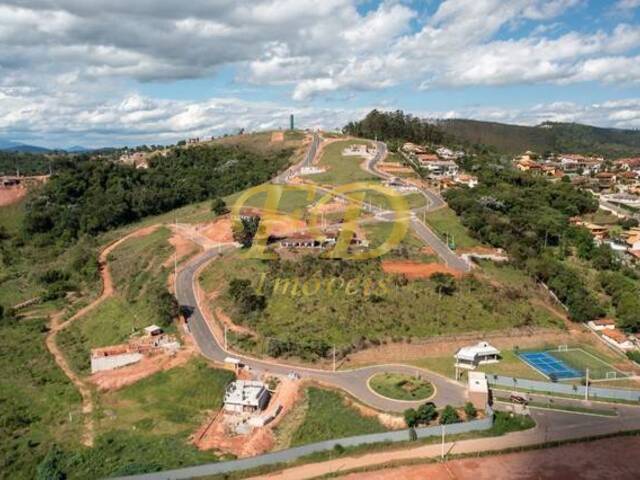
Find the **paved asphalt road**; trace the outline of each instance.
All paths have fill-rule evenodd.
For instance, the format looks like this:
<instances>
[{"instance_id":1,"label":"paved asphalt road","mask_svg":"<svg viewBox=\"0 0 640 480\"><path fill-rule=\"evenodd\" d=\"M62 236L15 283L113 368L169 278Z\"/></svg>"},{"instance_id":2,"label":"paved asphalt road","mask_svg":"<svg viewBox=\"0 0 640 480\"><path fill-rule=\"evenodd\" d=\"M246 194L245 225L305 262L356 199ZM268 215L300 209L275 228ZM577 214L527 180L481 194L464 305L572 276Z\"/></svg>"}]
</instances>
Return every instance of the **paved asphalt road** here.
<instances>
[{"instance_id":1,"label":"paved asphalt road","mask_svg":"<svg viewBox=\"0 0 640 480\"><path fill-rule=\"evenodd\" d=\"M316 154L320 141L320 137L318 133L314 132L311 144L310 144L304 159L297 164L289 168L271 180L272 182L278 184L286 184L290 178L297 175L301 168L311 166Z\"/></svg>"},{"instance_id":2,"label":"paved asphalt road","mask_svg":"<svg viewBox=\"0 0 640 480\"><path fill-rule=\"evenodd\" d=\"M628 210L600 198L599 203L600 207L606 210L614 212L619 215L622 215L628 217L634 218L640 221L640 213L634 213Z\"/></svg>"},{"instance_id":3,"label":"paved asphalt road","mask_svg":"<svg viewBox=\"0 0 640 480\"><path fill-rule=\"evenodd\" d=\"M416 215L412 215L410 222L411 227L422 241L431 247L436 253L445 263L448 267L461 272L469 272L471 268L470 264L466 261L458 256L423 222ZM386 143L380 142L376 142L377 151L375 156L368 160L365 165L365 169L371 173L381 178L387 179L393 176L376 170L376 164L386 157L387 151ZM446 205L445 201L438 194L428 189L424 188L419 190L427 198L428 206L420 209L412 210L416 214L422 211L431 211L442 207ZM390 220L393 218L394 212L381 214Z\"/></svg>"},{"instance_id":4,"label":"paved asphalt road","mask_svg":"<svg viewBox=\"0 0 640 480\"><path fill-rule=\"evenodd\" d=\"M465 401L465 388L453 381L437 374L406 365L381 365L348 370L330 371L268 362L226 351L208 326L196 299L195 289L196 271L205 264L216 259L219 255L216 249L204 252L185 266L178 274L176 294L180 305L187 308L191 313L188 319L188 325L202 354L209 359L221 362L228 356L239 358L256 373L268 372L283 375L295 372L302 378L314 379L343 389L364 403L382 411L401 412L410 407L419 405L424 402L404 402L391 400L378 396L367 387L367 380L376 373L389 372L419 374L434 384L436 391L433 401L439 405L452 404L459 405Z\"/></svg>"}]
</instances>

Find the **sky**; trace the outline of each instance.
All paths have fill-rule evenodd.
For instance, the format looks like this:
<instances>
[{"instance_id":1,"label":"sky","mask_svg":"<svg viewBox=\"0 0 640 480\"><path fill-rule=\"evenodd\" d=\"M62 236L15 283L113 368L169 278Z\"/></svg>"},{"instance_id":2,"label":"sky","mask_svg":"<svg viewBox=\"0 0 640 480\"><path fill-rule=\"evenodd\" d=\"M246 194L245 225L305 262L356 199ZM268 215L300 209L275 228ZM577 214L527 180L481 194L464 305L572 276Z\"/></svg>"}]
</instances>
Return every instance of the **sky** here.
<instances>
[{"instance_id":1,"label":"sky","mask_svg":"<svg viewBox=\"0 0 640 480\"><path fill-rule=\"evenodd\" d=\"M469 118L532 125L548 120L567 121L622 128L640 128L640 0L381 0L28 0L0 1L0 139L60 148L76 145L91 147L172 143L182 138L286 127L291 112L300 128L336 129L374 109L401 110L426 118Z\"/></svg>"}]
</instances>

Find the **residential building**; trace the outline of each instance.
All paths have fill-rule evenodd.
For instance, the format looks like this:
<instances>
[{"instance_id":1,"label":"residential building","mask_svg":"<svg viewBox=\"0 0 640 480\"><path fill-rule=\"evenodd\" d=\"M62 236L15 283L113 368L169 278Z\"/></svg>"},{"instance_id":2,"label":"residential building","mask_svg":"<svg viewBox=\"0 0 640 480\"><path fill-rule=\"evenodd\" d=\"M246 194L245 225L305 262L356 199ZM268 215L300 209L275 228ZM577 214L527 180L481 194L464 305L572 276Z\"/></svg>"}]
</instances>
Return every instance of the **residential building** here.
<instances>
[{"instance_id":1,"label":"residential building","mask_svg":"<svg viewBox=\"0 0 640 480\"><path fill-rule=\"evenodd\" d=\"M615 321L611 319L606 318L602 319L599 319L588 322L588 326L592 329L596 331L612 330L615 329Z\"/></svg>"},{"instance_id":2,"label":"residential building","mask_svg":"<svg viewBox=\"0 0 640 480\"><path fill-rule=\"evenodd\" d=\"M499 361L500 351L486 342L479 342L478 344L471 346L464 347L458 350L454 356L456 362L455 366L460 368L471 369L475 369L479 364L495 363Z\"/></svg>"},{"instance_id":3,"label":"residential building","mask_svg":"<svg viewBox=\"0 0 640 480\"><path fill-rule=\"evenodd\" d=\"M616 329L602 331L602 337L606 342L615 347L621 350L626 351L632 350L636 347L631 340L622 332Z\"/></svg>"},{"instance_id":4,"label":"residential building","mask_svg":"<svg viewBox=\"0 0 640 480\"><path fill-rule=\"evenodd\" d=\"M465 185L470 188L475 188L478 184L478 178L474 176L463 174L462 174L455 176L454 181L456 184Z\"/></svg>"},{"instance_id":5,"label":"residential building","mask_svg":"<svg viewBox=\"0 0 640 480\"><path fill-rule=\"evenodd\" d=\"M224 397L224 411L237 413L250 412L254 412L265 409L269 402L271 395L265 384L259 381L241 380L236 380L227 386Z\"/></svg>"}]
</instances>

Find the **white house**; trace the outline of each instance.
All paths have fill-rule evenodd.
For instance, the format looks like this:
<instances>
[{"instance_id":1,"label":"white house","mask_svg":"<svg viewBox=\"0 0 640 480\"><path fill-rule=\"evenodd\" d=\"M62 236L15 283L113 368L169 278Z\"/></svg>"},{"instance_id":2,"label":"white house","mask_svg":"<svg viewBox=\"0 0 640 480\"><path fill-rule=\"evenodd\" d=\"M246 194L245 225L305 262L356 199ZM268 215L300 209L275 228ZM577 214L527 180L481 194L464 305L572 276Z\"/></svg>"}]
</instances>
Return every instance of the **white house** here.
<instances>
[{"instance_id":1,"label":"white house","mask_svg":"<svg viewBox=\"0 0 640 480\"><path fill-rule=\"evenodd\" d=\"M495 363L499 361L500 351L486 342L480 342L477 344L472 346L464 347L458 350L454 357L456 361L455 367L458 367L468 369L474 369L481 364Z\"/></svg>"},{"instance_id":2,"label":"white house","mask_svg":"<svg viewBox=\"0 0 640 480\"><path fill-rule=\"evenodd\" d=\"M260 410L264 410L268 405L270 398L270 393L264 383L256 381L240 380L236 380L227 386L224 398L224 409L229 412L234 412L238 413L247 412L254 412Z\"/></svg>"},{"instance_id":3,"label":"white house","mask_svg":"<svg viewBox=\"0 0 640 480\"><path fill-rule=\"evenodd\" d=\"M615 329L615 320L604 318L606 319L599 319L588 322L588 325L591 329L596 331L611 330Z\"/></svg>"}]
</instances>

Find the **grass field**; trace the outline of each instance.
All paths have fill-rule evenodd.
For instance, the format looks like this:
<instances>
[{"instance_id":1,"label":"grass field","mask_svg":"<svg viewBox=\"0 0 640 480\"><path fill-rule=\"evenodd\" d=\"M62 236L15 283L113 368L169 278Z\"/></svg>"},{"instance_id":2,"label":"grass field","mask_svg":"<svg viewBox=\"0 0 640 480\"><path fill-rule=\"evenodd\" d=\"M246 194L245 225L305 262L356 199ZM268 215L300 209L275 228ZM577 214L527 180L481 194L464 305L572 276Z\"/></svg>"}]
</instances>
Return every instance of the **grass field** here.
<instances>
[{"instance_id":1,"label":"grass field","mask_svg":"<svg viewBox=\"0 0 640 480\"><path fill-rule=\"evenodd\" d=\"M371 389L380 395L392 399L410 401L428 399L434 392L433 385L429 382L421 379L401 374L385 373L376 375L369 380L369 385Z\"/></svg>"},{"instance_id":2,"label":"grass field","mask_svg":"<svg viewBox=\"0 0 640 480\"><path fill-rule=\"evenodd\" d=\"M353 288L348 293L345 288L322 288L312 295L280 291L273 293L270 288L277 278L295 280L301 284L318 281L325 286L334 275L326 270L337 264L329 260L317 260L275 264L271 262L245 259L233 254L211 264L203 273L203 286L208 291L226 285L234 278L248 279L257 289L261 273L266 273L266 307L262 312L240 313L226 293L225 286L216 302L238 323L247 326L258 333L261 338L288 344L287 351L310 352L327 351L325 347L335 344L341 353L383 341L425 337L463 332L500 330L520 326L562 327L562 322L544 308L531 303L531 292L511 287L494 286L472 277L458 281L457 291L449 296L438 296L434 282L428 279L403 283L383 273L377 260L344 263L341 274L345 283L351 280ZM268 351L269 345L258 342L253 353L259 354ZM379 285L382 281L386 287L365 288L365 280L370 285ZM315 354L310 354L308 359L316 359Z\"/></svg>"},{"instance_id":3,"label":"grass field","mask_svg":"<svg viewBox=\"0 0 640 480\"><path fill-rule=\"evenodd\" d=\"M361 415L353 408L345 404L344 397L340 394L334 391L311 387L306 392L306 400L308 404L303 422L294 433L292 437L291 445L296 446L331 439L380 432L387 430L375 418L365 417Z\"/></svg>"},{"instance_id":4,"label":"grass field","mask_svg":"<svg viewBox=\"0 0 640 480\"><path fill-rule=\"evenodd\" d=\"M327 171L321 174L317 174L310 177L315 183L324 184L340 185L353 182L366 181L378 181L379 179L361 169L360 165L364 158L357 156L343 156L342 151L347 147L354 144L363 145L371 143L363 140L347 140L345 141L337 141L326 146L321 157L319 165L328 169Z\"/></svg>"},{"instance_id":5,"label":"grass field","mask_svg":"<svg viewBox=\"0 0 640 480\"><path fill-rule=\"evenodd\" d=\"M211 368L203 360L194 359L184 366L158 373L135 384L118 391L106 393L100 396L100 402L102 413L99 423L99 429L104 432L112 430L127 430L133 427L141 435L155 436L180 434L185 438L204 420L204 411L221 409L225 386L235 378L230 371Z\"/></svg>"},{"instance_id":6,"label":"grass field","mask_svg":"<svg viewBox=\"0 0 640 480\"><path fill-rule=\"evenodd\" d=\"M0 227L4 227L9 233L15 234L20 230L23 219L25 215L26 197L14 204L0 207Z\"/></svg>"},{"instance_id":7,"label":"grass field","mask_svg":"<svg viewBox=\"0 0 640 480\"><path fill-rule=\"evenodd\" d=\"M428 225L433 228L438 235L444 240L447 235L451 241L455 242L455 248L469 248L479 246L481 243L470 237L466 228L461 223L454 211L447 207L445 207L426 214L426 220Z\"/></svg>"},{"instance_id":8,"label":"grass field","mask_svg":"<svg viewBox=\"0 0 640 480\"><path fill-rule=\"evenodd\" d=\"M54 442L69 448L78 448L82 422L80 396L46 349L44 342L47 318L33 318L14 321L5 320L0 323L0 416L0 478L16 480L35 478L36 466L46 454L49 447Z\"/></svg>"},{"instance_id":9,"label":"grass field","mask_svg":"<svg viewBox=\"0 0 640 480\"><path fill-rule=\"evenodd\" d=\"M316 201L323 197L325 193L321 191L315 192L289 186L284 186L279 205L277 211L289 213L299 209L305 209ZM244 206L249 207L260 208L264 207L267 196L266 192L260 192L248 199ZM226 198L225 199L230 209L239 198L242 192Z\"/></svg>"},{"instance_id":10,"label":"grass field","mask_svg":"<svg viewBox=\"0 0 640 480\"><path fill-rule=\"evenodd\" d=\"M170 256L172 248L168 243L170 232L164 227L144 237L129 239L111 253L109 260L115 290L115 294L59 334L59 341L74 368L81 373L88 373L90 362L89 355L92 348L107 346L124 342L133 332L151 324L161 323L153 300L154 288L165 288L168 270L161 265Z\"/></svg>"}]
</instances>

